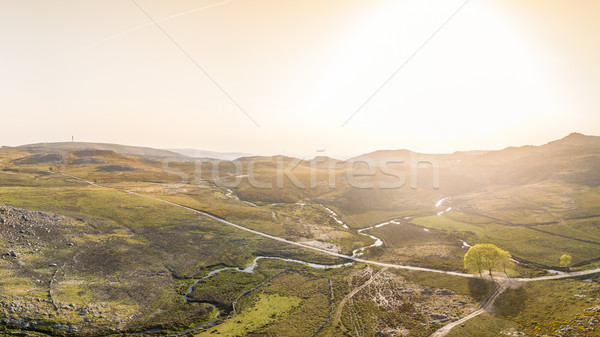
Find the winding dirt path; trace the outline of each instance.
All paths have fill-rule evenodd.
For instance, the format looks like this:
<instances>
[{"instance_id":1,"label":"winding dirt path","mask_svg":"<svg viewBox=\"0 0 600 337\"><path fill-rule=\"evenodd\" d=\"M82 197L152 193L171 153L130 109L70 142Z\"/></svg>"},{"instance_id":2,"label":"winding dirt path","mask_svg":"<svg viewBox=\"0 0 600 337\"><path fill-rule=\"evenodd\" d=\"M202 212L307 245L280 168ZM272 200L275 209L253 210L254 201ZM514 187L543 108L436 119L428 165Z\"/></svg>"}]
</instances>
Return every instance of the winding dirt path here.
<instances>
[{"instance_id":1,"label":"winding dirt path","mask_svg":"<svg viewBox=\"0 0 600 337\"><path fill-rule=\"evenodd\" d=\"M534 278L495 278L494 280L496 287L495 291L482 303L479 309L464 317L448 324L439 329L429 337L441 337L445 336L455 327L466 322L471 319L485 312L489 312L492 308L495 301L506 289L517 287L520 282L541 281L563 279L587 275L597 273L599 270L590 270L592 271L574 272L568 274Z\"/></svg>"},{"instance_id":2,"label":"winding dirt path","mask_svg":"<svg viewBox=\"0 0 600 337\"><path fill-rule=\"evenodd\" d=\"M495 301L506 289L517 286L519 282L515 279L507 278L498 278L494 280L496 287L493 293L481 304L479 309L464 317L456 321L450 323L446 325L439 329L433 334L429 337L441 337L445 336L455 327L485 312L489 312L493 306Z\"/></svg>"},{"instance_id":3,"label":"winding dirt path","mask_svg":"<svg viewBox=\"0 0 600 337\"><path fill-rule=\"evenodd\" d=\"M334 315L334 319L332 321L332 326L335 328L340 322L343 309L348 301L355 295L373 282L378 275L387 270L387 268L383 268L373 275L372 275L370 279L358 287L355 288L342 299ZM341 329L345 329L342 324ZM331 332L328 334L331 335Z\"/></svg>"},{"instance_id":4,"label":"winding dirt path","mask_svg":"<svg viewBox=\"0 0 600 337\"><path fill-rule=\"evenodd\" d=\"M496 288L492 295L485 300L481 305L479 309L464 317L456 321L450 323L446 325L439 329L433 334L429 337L442 337L447 335L452 329L458 325L462 324L471 319L491 309L495 301L507 288L506 284L500 282L496 282Z\"/></svg>"}]
</instances>

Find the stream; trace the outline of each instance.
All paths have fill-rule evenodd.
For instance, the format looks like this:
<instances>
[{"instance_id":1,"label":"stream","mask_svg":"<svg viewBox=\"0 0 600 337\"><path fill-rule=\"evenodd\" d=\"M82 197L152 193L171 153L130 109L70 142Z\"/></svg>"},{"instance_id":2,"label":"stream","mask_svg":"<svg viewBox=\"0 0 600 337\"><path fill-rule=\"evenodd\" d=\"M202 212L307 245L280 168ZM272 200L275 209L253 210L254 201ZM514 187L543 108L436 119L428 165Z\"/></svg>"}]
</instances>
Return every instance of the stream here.
<instances>
[{"instance_id":1,"label":"stream","mask_svg":"<svg viewBox=\"0 0 600 337\"><path fill-rule=\"evenodd\" d=\"M245 273L253 273L257 267L259 261L264 259L279 260L289 262L302 264L312 268L325 270L330 269L340 268L352 265L352 262L334 265L328 265L312 263L300 260L276 257L259 256L254 259L252 264L244 269L237 267L228 267L217 269L212 271L206 276L202 278L196 279L194 283L189 288L183 298L186 303L200 303L214 308L216 311L215 317L210 321L200 326L194 327L194 330L209 327L215 324L221 314L220 309L213 304L206 302L195 302L189 300L189 296L193 291L194 287L202 280L205 280L221 272L228 270L233 270Z\"/></svg>"},{"instance_id":2,"label":"stream","mask_svg":"<svg viewBox=\"0 0 600 337\"><path fill-rule=\"evenodd\" d=\"M229 198L231 198L240 201L253 207L258 207L258 205L254 203L248 201L242 200L238 197L232 189L229 188L225 190L227 191L225 195Z\"/></svg>"},{"instance_id":3,"label":"stream","mask_svg":"<svg viewBox=\"0 0 600 337\"><path fill-rule=\"evenodd\" d=\"M319 205L322 207L330 213L330 217L334 219L338 224L342 225L342 227L347 229L349 228L344 222L340 220L336 212L335 212L331 209L321 204Z\"/></svg>"},{"instance_id":4,"label":"stream","mask_svg":"<svg viewBox=\"0 0 600 337\"><path fill-rule=\"evenodd\" d=\"M383 246L383 241L379 238L373 235L364 233L362 232L377 228L378 228L392 224L400 224L400 220L392 220L382 223L366 228L358 230L358 234L370 237L372 239L376 242L368 246L363 247L356 249L352 252L352 257L356 258L364 255L364 251L369 248ZM410 217L406 217L403 219L407 219Z\"/></svg>"},{"instance_id":5,"label":"stream","mask_svg":"<svg viewBox=\"0 0 600 337\"><path fill-rule=\"evenodd\" d=\"M195 302L189 300L189 296L193 291L194 287L202 280L208 279L217 274L227 270L234 270L238 272L249 273L254 273L259 261L265 259L278 260L306 265L306 266L317 269L333 269L340 268L352 265L352 261L342 264L330 265L318 264L300 260L278 257L258 256L253 260L252 264L243 269L238 267L225 267L210 271L207 275L202 278L196 279L194 283L190 285L183 299L186 303L200 303L214 308L216 311L215 317L210 321L200 326L195 327L194 330L209 327L215 324L220 317L221 313L220 309L213 304L206 302ZM378 247L383 245L383 241L379 238L375 236L363 232L393 224L399 224L402 222L398 219L388 221L370 227L359 229L358 234L366 236L374 240L373 244L356 249L352 251L352 257L357 258L364 255L365 250L374 247ZM329 212L330 217L345 228L349 228L338 216L333 210L323 205L319 205ZM436 207L440 207L448 198L443 198L436 203ZM233 191L228 190L227 196L234 198ZM451 210L451 207L437 214L440 215ZM463 247L470 247L467 243L463 241ZM404 221L410 219L410 217L403 217Z\"/></svg>"},{"instance_id":6,"label":"stream","mask_svg":"<svg viewBox=\"0 0 600 337\"><path fill-rule=\"evenodd\" d=\"M450 198L446 197L436 202L435 207L438 208L442 206L442 205ZM449 207L444 210L438 212L437 215L439 216L452 210L452 207Z\"/></svg>"}]
</instances>

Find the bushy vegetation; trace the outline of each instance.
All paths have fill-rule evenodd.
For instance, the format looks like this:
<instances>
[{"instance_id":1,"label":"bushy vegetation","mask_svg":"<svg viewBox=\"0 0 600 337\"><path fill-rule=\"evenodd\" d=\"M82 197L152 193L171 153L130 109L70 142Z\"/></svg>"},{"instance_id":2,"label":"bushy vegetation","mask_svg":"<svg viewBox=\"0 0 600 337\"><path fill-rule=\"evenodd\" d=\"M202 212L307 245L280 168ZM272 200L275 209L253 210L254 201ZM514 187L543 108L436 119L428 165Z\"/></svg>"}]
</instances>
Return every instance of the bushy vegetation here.
<instances>
[{"instance_id":1,"label":"bushy vegetation","mask_svg":"<svg viewBox=\"0 0 600 337\"><path fill-rule=\"evenodd\" d=\"M396 219L398 223L363 231L382 239L384 245L364 250L367 259L464 272L463 257L469 245L493 244L520 259L550 265L574 265L598 257L600 193L594 163L579 157L596 156L596 149L560 150L557 159L545 159L551 146L534 155L540 163L524 165L521 170L509 170L528 148L479 155L460 153L440 157L441 189L432 189L432 170L421 169L417 186L392 189L351 187L345 175L353 169L339 161L331 175L326 164L303 161L293 170L300 184L310 187L314 173L317 179L315 188L301 188L284 176L282 187L275 169L281 160L284 166L294 162L293 158L259 158L255 166L256 180L273 184L273 189L256 188L244 178L239 186L226 188L212 176L212 164L198 165L176 155L166 169L159 157L166 153L150 151L155 157L117 153L105 148L81 148L45 153L43 148L0 149L0 203L23 208L35 220L15 218L15 228L1 224L4 259L0 260L1 318L7 320L1 329L44 331L56 335L103 335L125 331L150 333L151 328L174 332L201 326L214 318L217 310L206 304L184 302L184 294L192 302L210 302L222 310L218 324L199 333L203 335L266 335L289 336L320 334L333 336L386 334L391 331L425 337L443 324L475 309L494 289L492 282L430 273L387 270L374 283L355 293L341 310L341 323L334 327L328 319L343 299L381 271L357 263L343 269L321 270L278 260L261 260L252 274L228 270L198 282L188 295L188 287L214 270L226 267L246 268L257 256L276 256L332 265L343 260L249 234L184 209L124 192L131 191L198 209L261 232L347 254L374 241L356 230ZM484 314L451 332L455 335L497 336L501 332L522 331L532 335L562 332L589 333L580 322L592 322L597 315L597 282L555 281L543 283L529 283L501 295L492 314ZM221 180L228 182L247 175L250 160L243 158L241 175L231 163L221 163ZM512 276L529 276L544 273L548 267L521 263L506 272ZM333 209L348 228L337 222L320 204ZM579 170L572 170L563 163L574 155ZM372 179L377 184L391 179L379 171ZM62 173L89 180L108 188L92 186ZM397 165L392 168L408 174L408 165ZM22 316L38 323L25 328ZM449 197L441 208L434 205L443 197ZM332 174L336 182L335 189L328 186ZM42 226L27 228L37 220ZM48 220L62 215L61 221ZM440 213L452 205L452 211Z\"/></svg>"},{"instance_id":2,"label":"bushy vegetation","mask_svg":"<svg viewBox=\"0 0 600 337\"><path fill-rule=\"evenodd\" d=\"M600 300L600 286L595 278L595 281L570 280L535 282L525 283L514 289L509 289L496 300L492 313L479 316L461 326L455 327L448 336L464 336L474 333L479 336L497 336L499 332L510 333L521 333L528 336L544 335L583 336L597 336L597 324L600 320Z\"/></svg>"},{"instance_id":3,"label":"bushy vegetation","mask_svg":"<svg viewBox=\"0 0 600 337\"><path fill-rule=\"evenodd\" d=\"M231 336L261 335L274 336L309 336L318 331L331 312L329 283L327 277L321 277L311 274L290 270L281 274L257 289L241 298L236 307L236 311L224 323L208 329L198 336L220 335Z\"/></svg>"}]
</instances>

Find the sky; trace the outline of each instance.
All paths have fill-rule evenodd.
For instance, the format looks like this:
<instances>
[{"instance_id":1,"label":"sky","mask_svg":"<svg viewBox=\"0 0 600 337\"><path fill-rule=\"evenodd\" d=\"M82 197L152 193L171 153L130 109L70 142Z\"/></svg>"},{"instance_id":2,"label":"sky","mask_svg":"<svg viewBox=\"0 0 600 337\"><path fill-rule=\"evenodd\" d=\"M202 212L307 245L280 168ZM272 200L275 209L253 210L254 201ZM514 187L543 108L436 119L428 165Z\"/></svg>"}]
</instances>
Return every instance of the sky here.
<instances>
[{"instance_id":1,"label":"sky","mask_svg":"<svg viewBox=\"0 0 600 337\"><path fill-rule=\"evenodd\" d=\"M530 144L540 145L575 132L600 136L600 2L595 0L411 0L192 0L170 1L146 0L54 0L0 0L0 146L75 140L168 148L192 148L223 152L232 151L266 155L281 154L309 157L320 154L342 157L383 149L407 149L430 153L448 153L460 150L493 149Z\"/></svg>"}]
</instances>

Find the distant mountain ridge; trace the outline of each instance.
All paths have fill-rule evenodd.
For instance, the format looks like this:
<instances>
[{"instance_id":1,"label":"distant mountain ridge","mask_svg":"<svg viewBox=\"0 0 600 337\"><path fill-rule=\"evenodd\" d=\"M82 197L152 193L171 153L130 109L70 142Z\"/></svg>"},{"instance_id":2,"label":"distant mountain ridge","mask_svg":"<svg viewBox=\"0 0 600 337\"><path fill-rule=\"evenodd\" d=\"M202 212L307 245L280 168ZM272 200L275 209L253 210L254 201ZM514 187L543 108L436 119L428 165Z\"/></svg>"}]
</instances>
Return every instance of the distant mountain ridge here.
<instances>
[{"instance_id":1,"label":"distant mountain ridge","mask_svg":"<svg viewBox=\"0 0 600 337\"><path fill-rule=\"evenodd\" d=\"M547 143L546 145L579 145L577 146L586 145L600 145L600 136L590 136L575 132L570 134L564 138Z\"/></svg>"},{"instance_id":2,"label":"distant mountain ridge","mask_svg":"<svg viewBox=\"0 0 600 337\"><path fill-rule=\"evenodd\" d=\"M195 149L168 149L170 151L183 155L194 158L206 158L222 160L227 161L232 161L240 158L253 156L254 155L249 153L233 152L217 152Z\"/></svg>"},{"instance_id":3,"label":"distant mountain ridge","mask_svg":"<svg viewBox=\"0 0 600 337\"><path fill-rule=\"evenodd\" d=\"M451 162L474 161L482 163L488 162L492 163L507 162L534 155L561 154L561 156L569 153L570 149L577 148L580 153L597 154L600 149L600 136L590 136L579 133L572 133L565 137L540 146L526 145L518 147L510 147L500 150L484 150L458 151L451 154L430 154L415 152L406 149L390 150L379 150L354 157L346 161L370 160L379 164L389 161L403 160L407 165L413 156L421 157L426 156L433 157L442 162ZM192 161L200 159L229 161L238 160L266 160L278 156L257 156L253 154L238 152L217 152L195 149L173 149L169 150L104 143L72 142L61 142L57 143L42 143L17 146L12 148L20 151L34 153L64 153L87 150L100 150L111 151L125 155L144 156L184 161Z\"/></svg>"},{"instance_id":4,"label":"distant mountain ridge","mask_svg":"<svg viewBox=\"0 0 600 337\"><path fill-rule=\"evenodd\" d=\"M170 151L152 148L103 143L73 142L60 142L56 143L41 143L18 146L11 148L19 151L33 153L50 153L61 154L65 153L89 150L106 151L111 151L117 153L126 155L151 157L186 161L192 159L184 155Z\"/></svg>"},{"instance_id":5,"label":"distant mountain ridge","mask_svg":"<svg viewBox=\"0 0 600 337\"><path fill-rule=\"evenodd\" d=\"M488 159L499 157L514 159L519 157L528 155L533 151L555 150L559 148L579 147L600 148L600 136L590 136L579 133L572 133L567 136L558 140L552 141L546 144L538 146L530 145L525 145L518 147L511 146L500 150L481 150L459 151L449 154L432 154L415 152L407 149L387 150L379 150L354 157L348 160L355 161L369 159L378 162L403 158L408 162L411 156L431 156L441 160L463 160L475 158Z\"/></svg>"}]
</instances>

